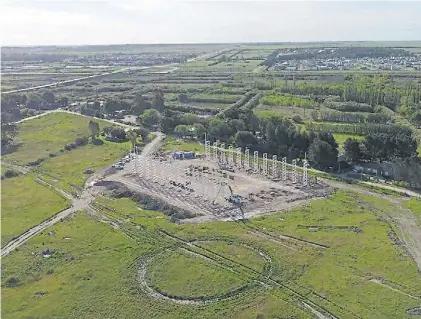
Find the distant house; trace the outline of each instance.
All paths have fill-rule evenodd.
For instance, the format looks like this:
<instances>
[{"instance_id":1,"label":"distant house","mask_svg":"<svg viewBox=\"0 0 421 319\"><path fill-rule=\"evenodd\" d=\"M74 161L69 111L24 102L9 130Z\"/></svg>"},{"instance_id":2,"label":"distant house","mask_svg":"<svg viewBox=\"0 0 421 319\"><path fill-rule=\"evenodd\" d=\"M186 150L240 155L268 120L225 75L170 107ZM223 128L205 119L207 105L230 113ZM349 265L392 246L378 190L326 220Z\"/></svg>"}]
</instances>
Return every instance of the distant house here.
<instances>
[{"instance_id":1,"label":"distant house","mask_svg":"<svg viewBox=\"0 0 421 319\"><path fill-rule=\"evenodd\" d=\"M353 171L358 173L362 173L372 175L378 176L379 177L392 178L394 177L394 173L393 166L391 163L365 163L361 164L355 165L353 167Z\"/></svg>"},{"instance_id":2,"label":"distant house","mask_svg":"<svg viewBox=\"0 0 421 319\"><path fill-rule=\"evenodd\" d=\"M173 153L173 159L183 160L186 159L195 159L196 157L196 156L195 152L187 152L177 151Z\"/></svg>"}]
</instances>

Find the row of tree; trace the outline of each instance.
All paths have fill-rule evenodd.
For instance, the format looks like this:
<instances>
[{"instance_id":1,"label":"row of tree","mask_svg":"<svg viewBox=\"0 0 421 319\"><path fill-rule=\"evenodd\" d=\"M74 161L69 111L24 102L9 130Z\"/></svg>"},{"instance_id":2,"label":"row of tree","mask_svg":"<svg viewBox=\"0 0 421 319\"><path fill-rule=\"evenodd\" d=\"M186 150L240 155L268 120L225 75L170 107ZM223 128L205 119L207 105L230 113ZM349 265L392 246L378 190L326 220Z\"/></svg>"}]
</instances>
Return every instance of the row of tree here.
<instances>
[{"instance_id":1,"label":"row of tree","mask_svg":"<svg viewBox=\"0 0 421 319\"><path fill-rule=\"evenodd\" d=\"M318 111L315 110L311 112L312 119L316 121L330 122L353 123L371 123L380 124L393 123L394 119L388 114L372 113L367 114L361 113L346 112L334 111L326 111L324 110Z\"/></svg>"},{"instance_id":2,"label":"row of tree","mask_svg":"<svg viewBox=\"0 0 421 319\"><path fill-rule=\"evenodd\" d=\"M350 138L344 142L344 157L348 163L358 163L362 161L378 162L391 161L398 159L403 159L412 157L417 155L417 143L411 136L400 134L369 134L361 141Z\"/></svg>"}]
</instances>

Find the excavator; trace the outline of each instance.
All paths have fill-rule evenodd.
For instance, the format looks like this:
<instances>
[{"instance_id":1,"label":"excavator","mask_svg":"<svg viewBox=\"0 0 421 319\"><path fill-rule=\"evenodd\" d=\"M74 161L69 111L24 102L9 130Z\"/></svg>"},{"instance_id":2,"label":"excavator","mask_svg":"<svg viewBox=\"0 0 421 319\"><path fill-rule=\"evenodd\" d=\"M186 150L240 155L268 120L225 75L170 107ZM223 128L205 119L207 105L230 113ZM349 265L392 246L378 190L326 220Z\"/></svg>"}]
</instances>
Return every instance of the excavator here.
<instances>
[{"instance_id":1,"label":"excavator","mask_svg":"<svg viewBox=\"0 0 421 319\"><path fill-rule=\"evenodd\" d=\"M242 216L242 219L244 219L244 212L242 208L242 207L246 200L245 199L245 198L237 194L234 194L233 190L232 190L231 186L224 182L223 182L217 193L212 203L213 204L215 204L215 202L220 193L220 192L224 186L228 186L228 187L230 191L230 196L224 199L238 207L241 212Z\"/></svg>"}]
</instances>

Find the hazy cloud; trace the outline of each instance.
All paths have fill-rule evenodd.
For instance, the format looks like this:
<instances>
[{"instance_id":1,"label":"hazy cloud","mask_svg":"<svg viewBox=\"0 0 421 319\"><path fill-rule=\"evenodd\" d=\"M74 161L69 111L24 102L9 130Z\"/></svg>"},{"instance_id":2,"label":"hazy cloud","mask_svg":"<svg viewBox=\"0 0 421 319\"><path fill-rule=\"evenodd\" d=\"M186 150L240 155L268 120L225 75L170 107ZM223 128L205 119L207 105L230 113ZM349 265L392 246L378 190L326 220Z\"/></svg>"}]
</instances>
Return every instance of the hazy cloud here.
<instances>
[{"instance_id":1,"label":"hazy cloud","mask_svg":"<svg viewBox=\"0 0 421 319\"><path fill-rule=\"evenodd\" d=\"M0 25L3 45L72 44L129 43L231 42L296 41L378 40L421 40L421 2L393 2L389 1L353 2L333 1L329 2L311 1L277 1L268 2L260 0L248 1L211 1L197 0L193 1L173 0L83 0L79 1L55 0L7 0L3 2L0 14Z\"/></svg>"}]
</instances>

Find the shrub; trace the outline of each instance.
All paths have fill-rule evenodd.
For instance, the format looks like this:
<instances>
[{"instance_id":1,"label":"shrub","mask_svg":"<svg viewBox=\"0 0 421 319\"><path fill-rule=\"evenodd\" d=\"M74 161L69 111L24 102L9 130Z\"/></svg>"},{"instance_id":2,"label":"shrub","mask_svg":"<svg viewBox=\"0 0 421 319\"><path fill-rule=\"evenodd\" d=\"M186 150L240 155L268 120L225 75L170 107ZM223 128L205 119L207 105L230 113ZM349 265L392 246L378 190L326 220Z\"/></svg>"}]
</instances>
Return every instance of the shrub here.
<instances>
[{"instance_id":1,"label":"shrub","mask_svg":"<svg viewBox=\"0 0 421 319\"><path fill-rule=\"evenodd\" d=\"M94 138L92 140L92 144L99 146L100 145L104 144L104 141L100 139Z\"/></svg>"},{"instance_id":2,"label":"shrub","mask_svg":"<svg viewBox=\"0 0 421 319\"><path fill-rule=\"evenodd\" d=\"M54 157L57 155L54 153L49 153L49 157Z\"/></svg>"},{"instance_id":3,"label":"shrub","mask_svg":"<svg viewBox=\"0 0 421 319\"><path fill-rule=\"evenodd\" d=\"M71 149L76 149L77 147L78 146L74 143L70 143L69 145Z\"/></svg>"},{"instance_id":4,"label":"shrub","mask_svg":"<svg viewBox=\"0 0 421 319\"><path fill-rule=\"evenodd\" d=\"M75 141L75 144L78 146L83 146L87 144L88 144L88 137L79 137L81 138L77 138Z\"/></svg>"},{"instance_id":5,"label":"shrub","mask_svg":"<svg viewBox=\"0 0 421 319\"><path fill-rule=\"evenodd\" d=\"M6 287L12 288L20 286L19 285L19 279L18 279L14 277L11 277L6 280Z\"/></svg>"},{"instance_id":6,"label":"shrub","mask_svg":"<svg viewBox=\"0 0 421 319\"><path fill-rule=\"evenodd\" d=\"M10 178L15 177L21 174L17 171L11 169L7 169L4 174L5 179L6 178Z\"/></svg>"},{"instance_id":7,"label":"shrub","mask_svg":"<svg viewBox=\"0 0 421 319\"><path fill-rule=\"evenodd\" d=\"M38 158L37 160L29 162L28 165L29 166L36 166L40 164L46 159L43 158Z\"/></svg>"},{"instance_id":8,"label":"shrub","mask_svg":"<svg viewBox=\"0 0 421 319\"><path fill-rule=\"evenodd\" d=\"M293 121L298 124L302 124L304 122L302 118L300 118L302 117L298 115L294 115L292 118Z\"/></svg>"},{"instance_id":9,"label":"shrub","mask_svg":"<svg viewBox=\"0 0 421 319\"><path fill-rule=\"evenodd\" d=\"M66 144L64 147L65 150L70 151L71 149L71 148L70 144Z\"/></svg>"}]
</instances>

